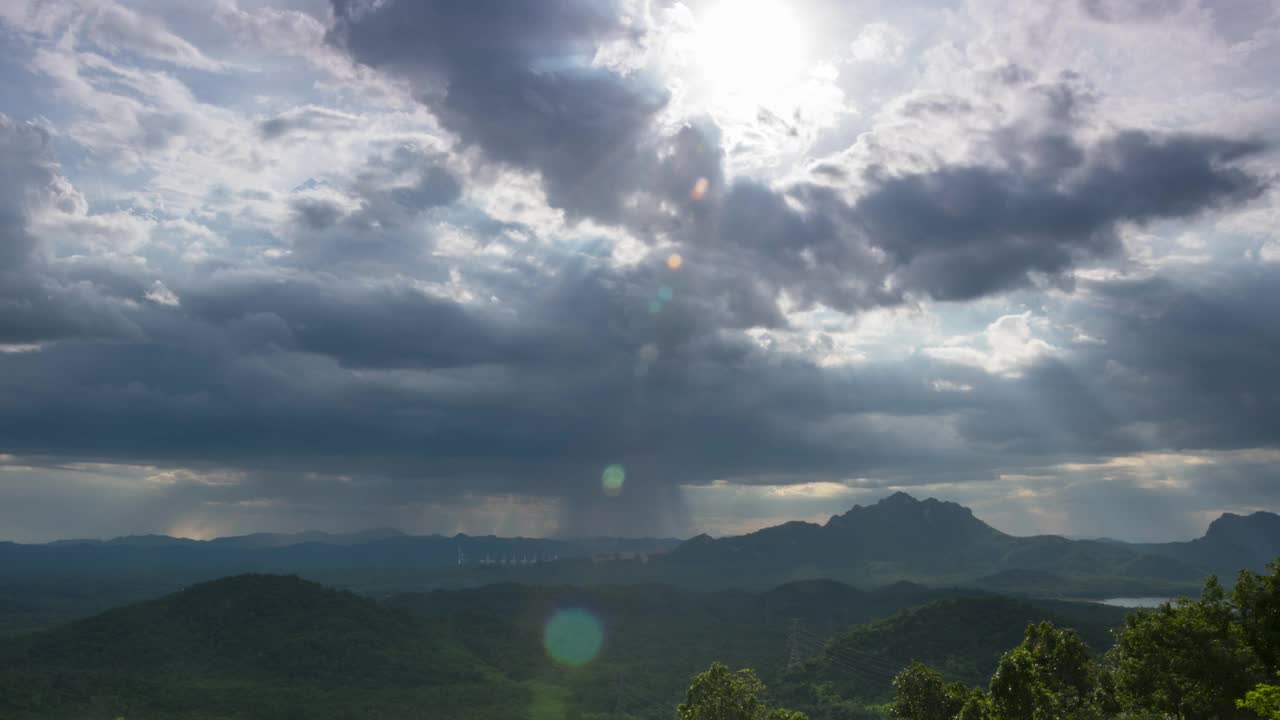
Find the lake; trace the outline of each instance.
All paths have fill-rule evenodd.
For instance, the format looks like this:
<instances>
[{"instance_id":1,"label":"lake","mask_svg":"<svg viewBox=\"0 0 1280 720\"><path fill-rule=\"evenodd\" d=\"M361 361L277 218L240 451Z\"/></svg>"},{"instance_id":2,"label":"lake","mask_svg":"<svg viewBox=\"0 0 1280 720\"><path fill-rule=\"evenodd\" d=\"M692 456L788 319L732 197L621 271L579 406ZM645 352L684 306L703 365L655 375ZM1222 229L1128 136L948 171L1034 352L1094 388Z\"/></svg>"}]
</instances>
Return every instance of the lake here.
<instances>
[{"instance_id":1,"label":"lake","mask_svg":"<svg viewBox=\"0 0 1280 720\"><path fill-rule=\"evenodd\" d=\"M1118 597L1097 601L1103 604L1112 606L1132 608L1153 608L1171 599L1164 597Z\"/></svg>"}]
</instances>

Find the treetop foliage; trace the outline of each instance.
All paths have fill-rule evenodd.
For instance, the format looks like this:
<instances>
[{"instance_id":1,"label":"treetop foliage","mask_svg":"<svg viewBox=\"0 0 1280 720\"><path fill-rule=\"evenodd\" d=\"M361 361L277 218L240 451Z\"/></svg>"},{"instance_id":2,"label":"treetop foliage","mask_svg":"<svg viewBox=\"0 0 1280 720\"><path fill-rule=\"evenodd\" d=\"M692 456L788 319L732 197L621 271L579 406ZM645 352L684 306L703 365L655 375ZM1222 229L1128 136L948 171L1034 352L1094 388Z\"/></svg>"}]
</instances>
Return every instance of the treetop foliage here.
<instances>
[{"instance_id":1,"label":"treetop foliage","mask_svg":"<svg viewBox=\"0 0 1280 720\"><path fill-rule=\"evenodd\" d=\"M1022 643L1003 655L986 691L971 691L957 683L946 685L941 674L917 662L905 667L894 680L895 697L888 710L893 717L908 720L1092 720L1106 718L1162 718L1168 720L1245 720L1280 717L1280 687L1262 682L1278 673L1277 660L1280 643L1280 561L1268 566L1269 575L1242 571L1229 594L1214 576L1209 578L1199 599L1181 598L1153 609L1132 612L1117 632L1115 646L1098 661L1075 632L1044 622L1028 625Z\"/></svg>"},{"instance_id":2,"label":"treetop foliage","mask_svg":"<svg viewBox=\"0 0 1280 720\"><path fill-rule=\"evenodd\" d=\"M707 670L695 677L687 692L685 702L679 705L676 712L676 720L808 720L804 714L780 708L770 708L760 697L767 689L751 669L741 669L731 673L723 663L715 662Z\"/></svg>"}]
</instances>

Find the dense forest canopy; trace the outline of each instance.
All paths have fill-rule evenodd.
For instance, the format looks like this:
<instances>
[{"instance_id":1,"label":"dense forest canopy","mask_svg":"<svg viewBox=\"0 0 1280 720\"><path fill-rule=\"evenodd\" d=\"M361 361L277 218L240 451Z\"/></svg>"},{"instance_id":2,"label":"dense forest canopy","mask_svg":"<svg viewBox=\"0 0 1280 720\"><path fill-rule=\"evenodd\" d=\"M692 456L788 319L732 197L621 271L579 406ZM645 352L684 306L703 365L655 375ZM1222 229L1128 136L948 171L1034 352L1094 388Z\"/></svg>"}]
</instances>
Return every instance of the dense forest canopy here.
<instances>
[{"instance_id":1,"label":"dense forest canopy","mask_svg":"<svg viewBox=\"0 0 1280 720\"><path fill-rule=\"evenodd\" d=\"M1129 612L1108 606L896 587L866 593L834 584L800 584L761 594L734 592L702 593L658 586L557 589L512 585L402 597L383 603L295 578L247 575L198 585L173 595L117 609L43 632L12 637L0 645L0 717L22 720L56 717L194 718L204 720L300 718L565 718L583 720L781 720L866 720L887 717L909 720L1107 720L1114 719L1239 720L1275 717L1280 653L1280 562L1261 573L1242 571L1229 590L1210 577L1200 595ZM599 635L585 643L582 627ZM550 617L573 619L556 626Z\"/></svg>"}]
</instances>

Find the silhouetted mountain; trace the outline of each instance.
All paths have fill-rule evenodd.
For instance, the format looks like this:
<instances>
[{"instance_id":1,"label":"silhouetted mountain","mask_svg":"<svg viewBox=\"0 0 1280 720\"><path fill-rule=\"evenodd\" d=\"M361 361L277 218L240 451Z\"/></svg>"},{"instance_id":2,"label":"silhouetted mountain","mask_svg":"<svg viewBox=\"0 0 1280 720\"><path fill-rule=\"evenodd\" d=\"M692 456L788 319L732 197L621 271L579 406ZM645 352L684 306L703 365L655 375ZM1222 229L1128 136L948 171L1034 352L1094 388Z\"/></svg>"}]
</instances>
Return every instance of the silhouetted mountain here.
<instances>
[{"instance_id":1,"label":"silhouetted mountain","mask_svg":"<svg viewBox=\"0 0 1280 720\"><path fill-rule=\"evenodd\" d=\"M1017 537L996 530L959 504L896 493L872 505L855 507L822 523L788 522L739 536L714 538L702 534L688 540L595 538L572 540L455 535L409 536L390 530L341 535L318 533L253 535L204 541L141 535L101 542L30 545L0 543L0 577L16 581L61 578L77 583L116 581L124 577L161 589L237 573L292 573L381 595L416 587L457 587L507 581L555 585L664 583L704 589L737 588L758 590L797 580L828 578L866 587L907 580L937 585L988 585L1006 592L1044 596L1168 595L1197 592L1204 574L1233 575L1242 566L1257 570L1280 555L1280 517L1270 513L1219 517L1204 537L1188 542L1138 545L1106 540L1074 540L1052 535Z\"/></svg>"},{"instance_id":2,"label":"silhouetted mountain","mask_svg":"<svg viewBox=\"0 0 1280 720\"><path fill-rule=\"evenodd\" d=\"M904 493L896 493L871 506L856 506L822 525L794 521L741 536L713 539L703 536L689 540L668 555L669 563L715 563L722 567L750 567L762 572L781 566L812 566L823 570L864 568L873 564L901 569L903 577L917 577L971 566L992 548L1015 540L975 518L970 510L957 504L930 499L920 501Z\"/></svg>"},{"instance_id":3,"label":"silhouetted mountain","mask_svg":"<svg viewBox=\"0 0 1280 720\"><path fill-rule=\"evenodd\" d=\"M572 540L456 535L409 536L394 530L378 530L337 535L322 533L276 534L266 533L202 541L154 535L121 537L106 541L84 541L37 544L0 543L0 577L69 575L98 576L132 572L171 574L188 582L246 572L307 573L355 569L362 571L423 571L482 565L507 566L546 562L559 558L590 558L599 554L644 555L663 553L680 544L674 539L591 538Z\"/></svg>"},{"instance_id":4,"label":"silhouetted mountain","mask_svg":"<svg viewBox=\"0 0 1280 720\"><path fill-rule=\"evenodd\" d=\"M316 531L293 533L257 533L240 536L219 537L208 541L212 545L232 547L282 547L307 543L315 543L337 545L354 545L388 539L406 537L406 533L390 528L383 528L351 533L338 534Z\"/></svg>"},{"instance_id":5,"label":"silhouetted mountain","mask_svg":"<svg viewBox=\"0 0 1280 720\"><path fill-rule=\"evenodd\" d=\"M1141 545L1142 550L1150 553L1175 558L1196 567L1231 576L1241 567L1257 568L1280 557L1280 514L1259 511L1246 516L1226 513L1213 521L1204 536L1187 542Z\"/></svg>"},{"instance_id":6,"label":"silhouetted mountain","mask_svg":"<svg viewBox=\"0 0 1280 720\"><path fill-rule=\"evenodd\" d=\"M164 535L148 534L146 535L133 535L114 538L105 542L105 544L116 546L122 546L143 548L162 547L189 546L196 545L198 541L185 538L178 538Z\"/></svg>"},{"instance_id":7,"label":"silhouetted mountain","mask_svg":"<svg viewBox=\"0 0 1280 720\"><path fill-rule=\"evenodd\" d=\"M1010 537L974 517L971 510L955 503L939 501L933 498L920 501L903 492L898 492L871 506L856 505L844 514L832 517L824 527L825 540L832 544L831 555L857 561L894 561L930 567L952 562L953 551L1002 541Z\"/></svg>"},{"instance_id":8,"label":"silhouetted mountain","mask_svg":"<svg viewBox=\"0 0 1280 720\"><path fill-rule=\"evenodd\" d=\"M1280 516L1260 512L1245 518L1228 514L1213 522L1204 538L1185 543L1138 545L1109 540L1074 540L1052 535L1017 537L1000 532L975 517L969 508L931 498L922 501L900 491L870 506L857 506L822 525L792 522L743 535L716 539L704 536L691 539L670 553L664 561L687 568L703 565L710 574L773 577L789 572L809 577L840 577L875 583L900 578L983 585L989 583L1006 591L1044 595L1100 595L1138 590L1155 593L1193 591L1207 572L1233 572L1243 565L1257 570L1280 555Z\"/></svg>"}]
</instances>

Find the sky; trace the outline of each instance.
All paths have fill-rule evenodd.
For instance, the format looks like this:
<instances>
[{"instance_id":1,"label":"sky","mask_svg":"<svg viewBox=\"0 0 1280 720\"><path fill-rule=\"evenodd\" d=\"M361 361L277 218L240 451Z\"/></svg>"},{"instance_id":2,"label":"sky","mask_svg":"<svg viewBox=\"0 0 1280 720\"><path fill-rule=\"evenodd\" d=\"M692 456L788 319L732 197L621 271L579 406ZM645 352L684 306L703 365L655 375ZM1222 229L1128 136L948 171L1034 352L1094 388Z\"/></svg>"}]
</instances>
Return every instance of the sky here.
<instances>
[{"instance_id":1,"label":"sky","mask_svg":"<svg viewBox=\"0 0 1280 720\"><path fill-rule=\"evenodd\" d=\"M1051 3L897 0L515 0L7 0L0 4L0 538L27 541L154 532L200 538L251 532L374 528L535 536L732 534L792 519L819 520L899 490L962 503L1005 532L1164 541L1197 537L1219 513L1280 509L1280 197L1276 181L1280 134L1280 6L1272 0L1066 0Z\"/></svg>"}]
</instances>

